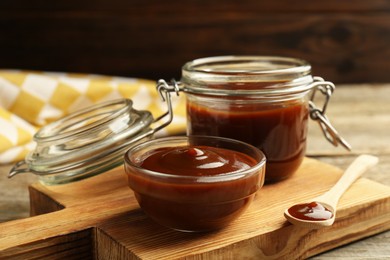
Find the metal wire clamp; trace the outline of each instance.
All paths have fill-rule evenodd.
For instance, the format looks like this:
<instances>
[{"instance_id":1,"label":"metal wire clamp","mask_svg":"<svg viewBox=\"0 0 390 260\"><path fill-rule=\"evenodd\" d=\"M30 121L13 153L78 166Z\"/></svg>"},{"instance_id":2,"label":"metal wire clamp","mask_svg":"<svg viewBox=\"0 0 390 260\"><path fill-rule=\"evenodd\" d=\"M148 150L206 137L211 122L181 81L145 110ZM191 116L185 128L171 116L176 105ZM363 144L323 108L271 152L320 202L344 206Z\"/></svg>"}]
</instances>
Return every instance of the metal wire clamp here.
<instances>
[{"instance_id":1,"label":"metal wire clamp","mask_svg":"<svg viewBox=\"0 0 390 260\"><path fill-rule=\"evenodd\" d=\"M329 120L325 114L329 100L335 89L334 83L326 81L320 77L314 77L313 88L315 88L313 92L309 101L309 105L310 115L311 119L318 122L324 135L327 140L335 146L337 146L340 144L349 151L351 150L351 146L337 131L331 124ZM315 105L314 101L317 92L320 92L325 98L322 108L321 110Z\"/></svg>"}]
</instances>

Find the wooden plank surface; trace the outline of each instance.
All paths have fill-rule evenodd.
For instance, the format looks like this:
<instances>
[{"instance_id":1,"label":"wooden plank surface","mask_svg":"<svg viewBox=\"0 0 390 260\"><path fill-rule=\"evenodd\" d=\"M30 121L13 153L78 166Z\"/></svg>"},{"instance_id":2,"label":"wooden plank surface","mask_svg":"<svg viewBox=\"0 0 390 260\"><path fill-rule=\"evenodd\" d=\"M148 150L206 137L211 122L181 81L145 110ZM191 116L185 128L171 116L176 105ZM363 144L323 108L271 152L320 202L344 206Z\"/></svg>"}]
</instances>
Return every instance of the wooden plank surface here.
<instances>
[{"instance_id":1,"label":"wooden plank surface","mask_svg":"<svg viewBox=\"0 0 390 260\"><path fill-rule=\"evenodd\" d=\"M308 155L324 162L344 168L352 161L356 154L363 152L379 155L380 162L374 171L367 172L364 177L381 183L390 186L389 172L390 168L389 146L390 142L388 131L390 127L390 85L384 84L370 85L346 85L338 87L332 99L328 112L329 116L334 124L354 147L352 153L348 153L338 148L334 148L324 140L321 133L313 122L310 126ZM10 166L0 166L0 215L1 221L9 221L28 217L29 212L28 185L36 180L34 176L29 175L21 176L8 180L6 174ZM390 232L385 232L322 254L313 258L318 259L342 259L356 257L364 258L383 259L390 256L390 250L388 246L390 242Z\"/></svg>"},{"instance_id":2,"label":"wooden plank surface","mask_svg":"<svg viewBox=\"0 0 390 260\"><path fill-rule=\"evenodd\" d=\"M8 222L1 224L0 247L0 258L17 256L28 259L42 255L53 256L57 253L53 248L67 247L62 252L67 256L79 253L86 256L88 250L100 259L128 259L132 258L149 259L241 259L245 257L265 259L300 259L390 229L390 187L365 179L360 179L344 194L339 203L336 221L332 227L319 230L313 230L293 226L284 219L283 212L290 205L308 200L328 190L339 178L342 171L332 166L313 159L306 159L297 173L288 180L263 187L253 202L243 215L228 227L216 232L194 234L172 231L153 222L140 210L133 194L127 186L126 176L121 168L81 182L58 186L45 186L37 183L32 186L31 204L34 211L40 212L51 204L61 204L64 208L52 213L40 215L23 220ZM97 232L96 237L90 236L91 232ZM86 242L88 235L92 242ZM90 244L97 246L92 250ZM68 240L68 233L73 238ZM85 239L78 239L78 234Z\"/></svg>"},{"instance_id":3,"label":"wooden plank surface","mask_svg":"<svg viewBox=\"0 0 390 260\"><path fill-rule=\"evenodd\" d=\"M288 0L274 1L221 1L133 1L117 0L108 2L104 1L64 1L31 3L20 1L0 1L0 67L7 68L96 73L151 78L151 79L180 77L180 68L185 62L201 57L236 54L247 55L279 55L299 57L306 59L313 65L315 73L335 82L389 82L390 53L388 49L390 42L390 5L388 1L349 1L341 3L337 1L297 1L292 4Z\"/></svg>"}]
</instances>

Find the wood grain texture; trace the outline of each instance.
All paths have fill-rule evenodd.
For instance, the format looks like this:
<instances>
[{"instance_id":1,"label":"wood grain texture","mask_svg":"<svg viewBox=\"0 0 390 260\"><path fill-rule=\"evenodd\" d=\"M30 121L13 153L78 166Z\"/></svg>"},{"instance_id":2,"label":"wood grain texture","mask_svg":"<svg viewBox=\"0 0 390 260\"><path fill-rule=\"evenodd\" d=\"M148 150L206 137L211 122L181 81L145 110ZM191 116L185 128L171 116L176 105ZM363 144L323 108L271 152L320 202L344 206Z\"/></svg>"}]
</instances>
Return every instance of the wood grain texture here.
<instances>
[{"instance_id":1,"label":"wood grain texture","mask_svg":"<svg viewBox=\"0 0 390 260\"><path fill-rule=\"evenodd\" d=\"M311 159L305 159L303 165L293 177L280 183L264 186L257 195L254 201L243 215L228 227L216 232L192 234L173 231L158 225L149 219L139 208L133 194L127 186L126 177L121 167L109 172L80 182L58 186L46 186L36 183L30 188L37 193L44 193L46 200L32 201L33 212L40 212L59 204L64 205L64 209L18 221L8 222L1 224L0 247L0 258L16 255L26 260L42 255L55 255L58 249L66 255L88 255L85 250L90 249L89 257L120 259L138 258L143 259L241 259L245 257L267 259L301 259L362 238L390 229L390 187L365 179L359 179L341 198L335 223L332 227L319 230L295 227L284 219L283 212L289 205L308 200L328 190L338 179L342 172L333 166ZM96 232L96 236L91 237L91 233Z\"/></svg>"},{"instance_id":2,"label":"wood grain texture","mask_svg":"<svg viewBox=\"0 0 390 260\"><path fill-rule=\"evenodd\" d=\"M12 259L18 260L23 259L27 260L32 259L93 259L94 246L93 242L94 233L94 229L86 229L86 230L50 237L32 242L20 248L13 248L0 251L0 257L3 259Z\"/></svg>"},{"instance_id":3,"label":"wood grain texture","mask_svg":"<svg viewBox=\"0 0 390 260\"><path fill-rule=\"evenodd\" d=\"M386 69L390 66L390 4L386 1L357 1L342 3L338 1L301 1L292 3L286 0L278 1L208 1L202 0L184 1L131 1L117 0L108 2L104 1L58 1L54 3L21 1L0 2L0 68L7 68L96 73L148 78L156 80L160 78L180 78L182 64L195 58L219 55L278 55L298 57L308 60L313 66L314 74L338 83L377 82L390 82L390 76Z\"/></svg>"}]
</instances>

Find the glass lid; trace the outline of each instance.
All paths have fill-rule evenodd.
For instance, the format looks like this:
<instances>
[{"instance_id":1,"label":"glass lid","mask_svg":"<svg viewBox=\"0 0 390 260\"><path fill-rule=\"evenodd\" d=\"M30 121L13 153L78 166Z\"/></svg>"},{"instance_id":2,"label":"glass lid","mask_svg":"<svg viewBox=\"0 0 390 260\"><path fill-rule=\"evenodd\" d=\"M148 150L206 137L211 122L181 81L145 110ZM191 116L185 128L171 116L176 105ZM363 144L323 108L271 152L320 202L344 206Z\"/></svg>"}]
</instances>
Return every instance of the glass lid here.
<instances>
[{"instance_id":1,"label":"glass lid","mask_svg":"<svg viewBox=\"0 0 390 260\"><path fill-rule=\"evenodd\" d=\"M46 184L57 184L70 182L95 175L113 168L122 164L125 151L133 144L153 134L150 126L154 121L152 114L148 111L140 111L133 108L133 102L128 99L121 99L98 104L67 116L42 127L35 135L36 149L27 155L24 161L18 163L13 169L15 173L30 172L40 176L40 180Z\"/></svg>"}]
</instances>

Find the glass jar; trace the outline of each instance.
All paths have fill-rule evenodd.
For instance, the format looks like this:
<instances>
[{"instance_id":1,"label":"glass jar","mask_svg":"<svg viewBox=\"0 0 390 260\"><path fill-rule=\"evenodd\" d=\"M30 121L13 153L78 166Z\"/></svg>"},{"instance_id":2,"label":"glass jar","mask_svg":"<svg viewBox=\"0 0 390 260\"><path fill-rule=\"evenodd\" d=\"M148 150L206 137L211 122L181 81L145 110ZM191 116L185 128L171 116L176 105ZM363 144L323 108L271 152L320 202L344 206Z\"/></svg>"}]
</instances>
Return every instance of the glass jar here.
<instances>
[{"instance_id":1,"label":"glass jar","mask_svg":"<svg viewBox=\"0 0 390 260\"><path fill-rule=\"evenodd\" d=\"M349 147L329 123L324 114L327 102L334 88L333 83L311 76L311 66L307 61L291 58L281 57L247 56L223 56L198 59L187 63L183 66L181 82L173 82L177 90L185 92L187 109L187 135L207 135L231 138L246 142L259 148L267 157L266 178L267 183L279 181L288 178L298 169L305 155L309 115L320 122L322 128L328 139L335 144L340 143ZM309 94L314 98L314 89L319 89L326 97L326 101L322 109L318 109L310 99Z\"/></svg>"}]
</instances>

